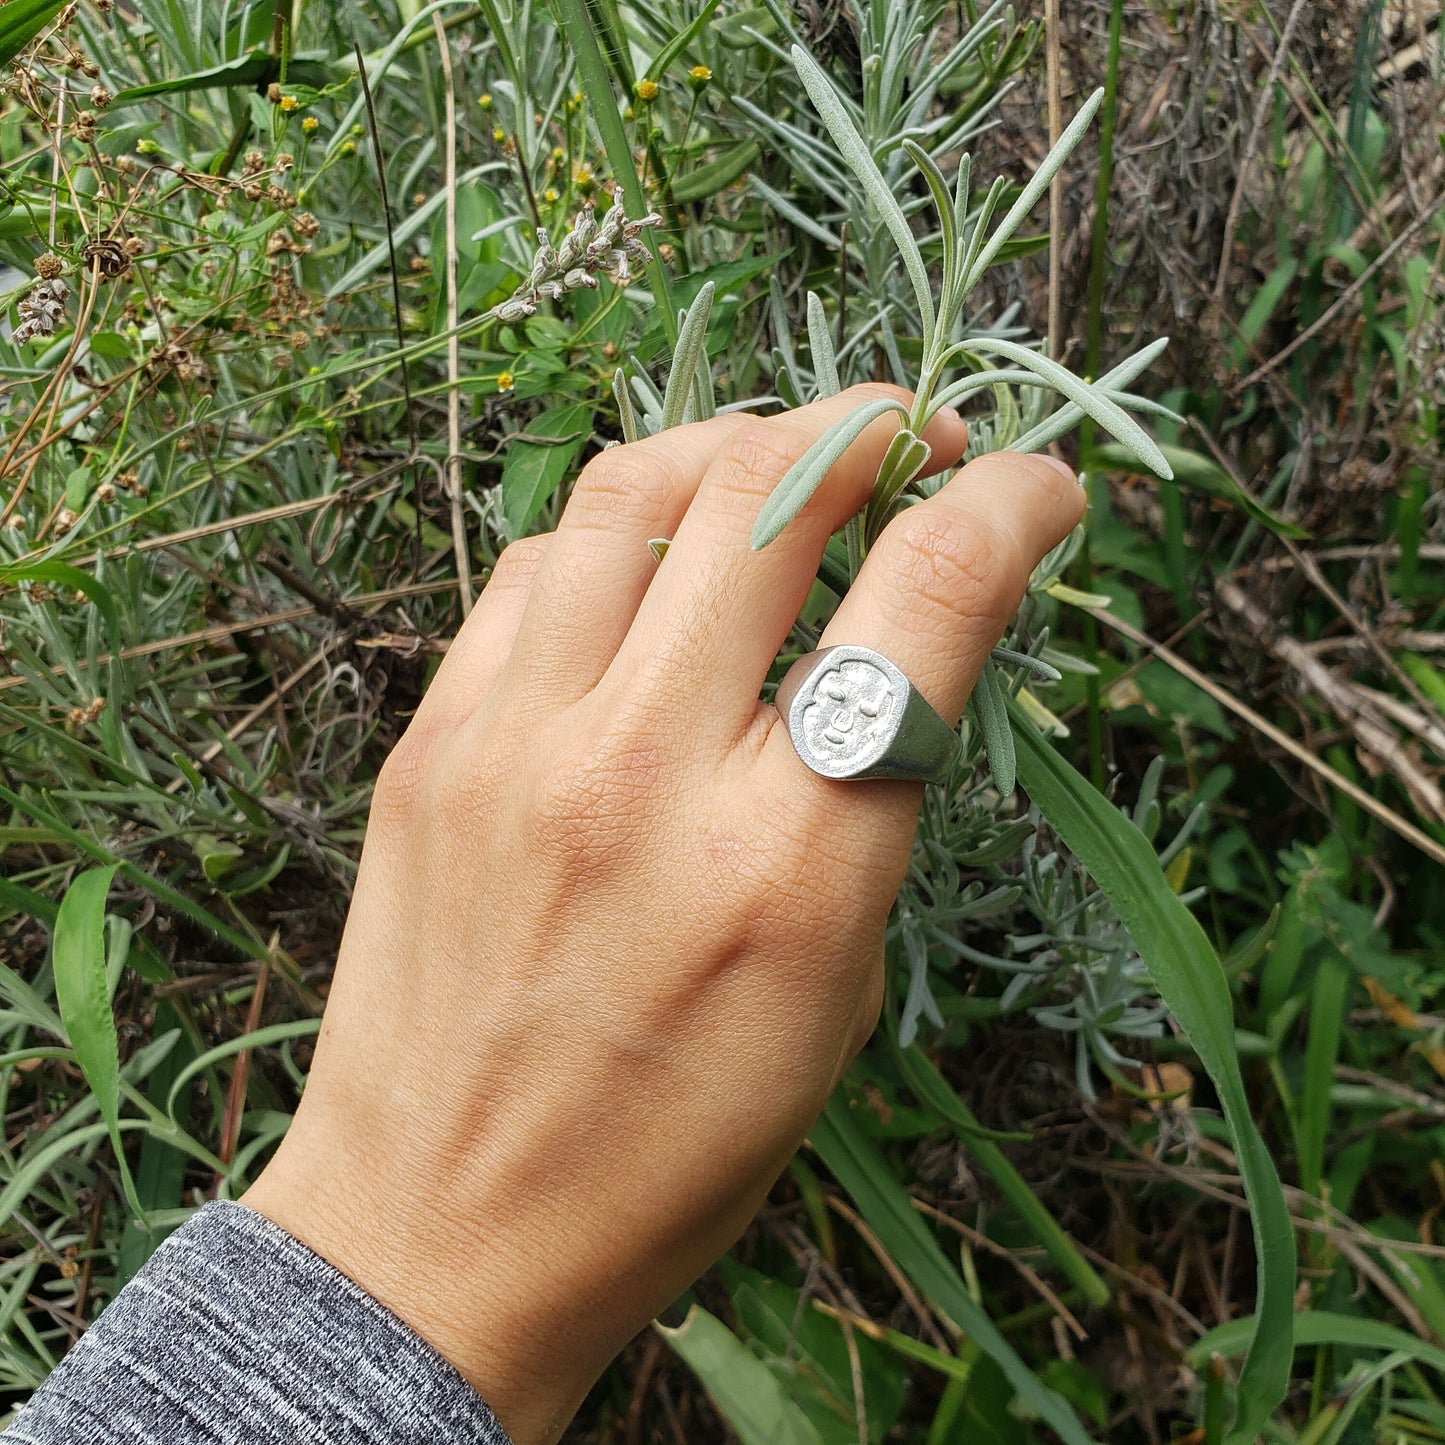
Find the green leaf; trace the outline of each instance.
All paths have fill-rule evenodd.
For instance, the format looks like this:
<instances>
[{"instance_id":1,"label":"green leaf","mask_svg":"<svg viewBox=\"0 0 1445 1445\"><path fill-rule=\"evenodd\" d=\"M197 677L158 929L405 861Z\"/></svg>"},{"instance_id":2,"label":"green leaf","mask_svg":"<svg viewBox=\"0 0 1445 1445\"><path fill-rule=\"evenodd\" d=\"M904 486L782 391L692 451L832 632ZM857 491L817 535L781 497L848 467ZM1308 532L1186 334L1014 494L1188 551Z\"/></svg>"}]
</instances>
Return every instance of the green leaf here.
<instances>
[{"instance_id":1,"label":"green leaf","mask_svg":"<svg viewBox=\"0 0 1445 1445\"><path fill-rule=\"evenodd\" d=\"M120 652L122 645L122 633L119 613L111 592L92 574L65 563L53 561L43 561L11 564L0 567L0 581L11 583L22 581L38 581L57 584L83 593L101 610L113 652Z\"/></svg>"},{"instance_id":2,"label":"green leaf","mask_svg":"<svg viewBox=\"0 0 1445 1445\"><path fill-rule=\"evenodd\" d=\"M1095 91L1060 137L1012 207L973 261L964 280L964 293L971 290L1005 244L1048 188L1052 180L1077 145L1103 102L1105 90L1101 87Z\"/></svg>"},{"instance_id":3,"label":"green leaf","mask_svg":"<svg viewBox=\"0 0 1445 1445\"><path fill-rule=\"evenodd\" d=\"M1083 409L1071 402L1013 442L1012 449L1022 453L1035 453L1079 424L1085 414ZM1168 346L1170 338L1160 337L1099 378L1095 385L1102 391L1117 391L1128 385L1146 370Z\"/></svg>"},{"instance_id":4,"label":"green leaf","mask_svg":"<svg viewBox=\"0 0 1445 1445\"><path fill-rule=\"evenodd\" d=\"M1334 1312L1305 1310L1293 1316L1293 1345L1300 1348L1324 1346L1400 1351L1440 1372L1445 1373L1445 1350L1388 1323ZM1187 1358L1193 1369L1202 1370L1213 1352L1228 1356L1242 1354L1260 1327L1260 1316L1253 1315L1231 1320L1210 1331L1188 1348Z\"/></svg>"},{"instance_id":5,"label":"green leaf","mask_svg":"<svg viewBox=\"0 0 1445 1445\"><path fill-rule=\"evenodd\" d=\"M748 170L762 153L757 141L750 140L740 145L733 146L716 159L698 167L671 181L670 192L673 200L682 205L707 199L729 186Z\"/></svg>"},{"instance_id":6,"label":"green leaf","mask_svg":"<svg viewBox=\"0 0 1445 1445\"><path fill-rule=\"evenodd\" d=\"M526 435L531 437L556 438L554 443L515 441L508 446L501 481L504 516L513 535L523 535L558 487L590 433L592 410L589 405L569 405L544 412L527 426Z\"/></svg>"},{"instance_id":7,"label":"green leaf","mask_svg":"<svg viewBox=\"0 0 1445 1445\"><path fill-rule=\"evenodd\" d=\"M54 927L52 956L57 1004L70 1043L110 1135L128 1200L137 1217L143 1218L125 1158L120 1129L120 1070L118 1041L107 978L105 943L105 903L118 865L113 864L82 873L74 879L61 902Z\"/></svg>"},{"instance_id":8,"label":"green leaf","mask_svg":"<svg viewBox=\"0 0 1445 1445\"><path fill-rule=\"evenodd\" d=\"M170 79L128 88L118 92L110 103L110 109L128 106L153 97L224 87L262 87L281 78L281 61L267 50L257 49L244 56L209 69ZM325 86L334 78L326 65L313 58L293 58L288 66L286 84L319 88Z\"/></svg>"},{"instance_id":9,"label":"green leaf","mask_svg":"<svg viewBox=\"0 0 1445 1445\"><path fill-rule=\"evenodd\" d=\"M1142 427L1096 386L1090 386L1058 363L1017 343L994 337L978 337L967 342L968 349L975 352L996 353L1041 377L1113 435L1143 461L1166 479L1172 479L1172 470L1158 446Z\"/></svg>"},{"instance_id":10,"label":"green leaf","mask_svg":"<svg viewBox=\"0 0 1445 1445\"><path fill-rule=\"evenodd\" d=\"M873 421L892 411L907 421L908 413L901 403L887 398L879 398L864 405L842 420L815 442L784 476L761 508L751 536L751 550L761 550L775 540L800 511L821 484L828 472Z\"/></svg>"},{"instance_id":11,"label":"green leaf","mask_svg":"<svg viewBox=\"0 0 1445 1445\"><path fill-rule=\"evenodd\" d=\"M935 312L932 289L920 250L907 219L843 104L825 73L800 45L791 48L792 60L807 91L840 152L860 182L865 193L893 238L911 282L922 318L924 336L931 336L935 328Z\"/></svg>"},{"instance_id":12,"label":"green leaf","mask_svg":"<svg viewBox=\"0 0 1445 1445\"><path fill-rule=\"evenodd\" d=\"M1249 1203L1255 1235L1259 1310L1239 1385L1239 1407L1228 1445L1250 1445L1285 1393L1289 1381L1296 1261L1294 1232L1273 1160L1254 1122L1240 1071L1233 1029L1233 1004L1223 969L1202 928L1168 884L1155 853L1142 834L1039 735L1016 702L1009 700L1022 784L1050 824L1112 902L1164 1000L1184 1030L1213 1083L1231 1135Z\"/></svg>"},{"instance_id":13,"label":"green leaf","mask_svg":"<svg viewBox=\"0 0 1445 1445\"><path fill-rule=\"evenodd\" d=\"M8 66L9 62L36 37L39 33L61 10L67 0L11 0L0 9L0 66Z\"/></svg>"},{"instance_id":14,"label":"green leaf","mask_svg":"<svg viewBox=\"0 0 1445 1445\"><path fill-rule=\"evenodd\" d=\"M1169 463L1174 483L1179 486L1227 502L1276 535L1293 539L1304 539L1310 535L1307 531L1271 512L1246 491L1212 459L1188 449L1160 443L1160 450ZM1117 445L1102 444L1093 448L1084 462L1086 470L1104 469L1132 475L1161 476L1158 472L1143 466L1126 448Z\"/></svg>"},{"instance_id":15,"label":"green leaf","mask_svg":"<svg viewBox=\"0 0 1445 1445\"><path fill-rule=\"evenodd\" d=\"M552 10L574 56L580 87L587 100L588 109L602 139L614 177L622 189L629 217L640 218L651 210L634 162L632 147L599 43L587 0L552 0ZM651 255L647 269L657 309L670 342L675 342L675 309L667 274L657 259L656 243L649 233L644 233Z\"/></svg>"},{"instance_id":16,"label":"green leaf","mask_svg":"<svg viewBox=\"0 0 1445 1445\"><path fill-rule=\"evenodd\" d=\"M706 282L680 321L678 338L669 372L663 404L662 430L668 430L682 423L688 400L693 390L700 361L705 358L707 325L715 292L714 283Z\"/></svg>"},{"instance_id":17,"label":"green leaf","mask_svg":"<svg viewBox=\"0 0 1445 1445\"><path fill-rule=\"evenodd\" d=\"M810 347L819 397L829 397L837 394L841 389L832 337L828 325L822 301L814 291L808 291L807 296L807 316Z\"/></svg>"},{"instance_id":18,"label":"green leaf","mask_svg":"<svg viewBox=\"0 0 1445 1445\"><path fill-rule=\"evenodd\" d=\"M734 1429L743 1445L822 1445L821 1437L801 1409L790 1400L779 1381L720 1320L698 1305L693 1305L681 1327L655 1326L680 1357L694 1370L723 1416Z\"/></svg>"},{"instance_id":19,"label":"green leaf","mask_svg":"<svg viewBox=\"0 0 1445 1445\"><path fill-rule=\"evenodd\" d=\"M808 1135L813 1147L856 1204L860 1214L910 1280L970 1338L972 1343L999 1366L1024 1407L1050 1426L1069 1445L1089 1445L1090 1438L1062 1398L1039 1381L975 1301L963 1281L917 1212L883 1156L860 1132L842 1095L836 1092Z\"/></svg>"},{"instance_id":20,"label":"green leaf","mask_svg":"<svg viewBox=\"0 0 1445 1445\"><path fill-rule=\"evenodd\" d=\"M988 763L994 784L1001 797L1008 798L1014 791L1017 775L1014 743L997 666L989 659L984 665L970 702L982 734Z\"/></svg>"}]
</instances>

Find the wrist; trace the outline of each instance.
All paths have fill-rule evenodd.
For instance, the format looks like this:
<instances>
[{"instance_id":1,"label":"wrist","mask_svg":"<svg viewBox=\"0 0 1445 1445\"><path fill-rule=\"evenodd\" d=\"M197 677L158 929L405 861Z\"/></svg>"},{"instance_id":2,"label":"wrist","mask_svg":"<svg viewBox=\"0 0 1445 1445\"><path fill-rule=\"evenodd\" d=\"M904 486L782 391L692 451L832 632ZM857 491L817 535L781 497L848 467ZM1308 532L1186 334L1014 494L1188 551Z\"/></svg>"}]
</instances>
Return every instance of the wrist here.
<instances>
[{"instance_id":1,"label":"wrist","mask_svg":"<svg viewBox=\"0 0 1445 1445\"><path fill-rule=\"evenodd\" d=\"M275 1222L382 1304L449 1362L487 1404L516 1445L553 1445L614 1351L588 1351L585 1330L574 1330L548 1302L546 1281L532 1276L525 1258L509 1251L505 1258L488 1242L490 1209L469 1197L463 1209L440 1197L436 1181L446 1175L436 1167L416 1177L427 1186L425 1196L384 1168L357 1169L351 1160L336 1157L333 1141L349 1136L334 1126L309 1137L299 1115L293 1132L240 1203Z\"/></svg>"}]
</instances>

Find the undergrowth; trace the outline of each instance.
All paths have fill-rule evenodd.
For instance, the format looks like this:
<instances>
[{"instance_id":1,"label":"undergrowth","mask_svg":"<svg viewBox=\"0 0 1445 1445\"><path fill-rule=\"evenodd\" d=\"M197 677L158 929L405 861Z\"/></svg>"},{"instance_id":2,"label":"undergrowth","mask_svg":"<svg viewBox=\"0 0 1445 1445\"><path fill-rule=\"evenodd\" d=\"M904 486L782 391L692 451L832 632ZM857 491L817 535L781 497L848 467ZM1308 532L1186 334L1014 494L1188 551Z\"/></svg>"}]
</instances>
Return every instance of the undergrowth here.
<instances>
[{"instance_id":1,"label":"undergrowth","mask_svg":"<svg viewBox=\"0 0 1445 1445\"><path fill-rule=\"evenodd\" d=\"M1043 567L971 706L955 778L929 794L890 935L886 1019L742 1243L598 1384L570 1439L786 1441L1445 1440L1445 1247L1436 1238L1445 1118L1445 930L1436 901L1445 854L1440 317L1438 5L1260 6L1243 18L1206 3L1069 6L1050 35L1042 7L940 3L387 3L9 0L0 10L0 156L0 628L0 1035L0 1388L21 1402L167 1232L208 1196L240 1194L287 1126L308 1066L377 769L503 545L554 525L580 464L601 445L729 408L778 409L871 377L920 389L871 508L835 542L779 671L809 646L886 518L919 493L916 435L931 404L962 404L978 450L1059 447L1090 475L1091 518ZM775 536L827 463L821 452L783 483L771 519ZM1050 44L1061 102L1058 150L1045 123ZM1049 291L1049 184L1064 213Z\"/></svg>"}]
</instances>

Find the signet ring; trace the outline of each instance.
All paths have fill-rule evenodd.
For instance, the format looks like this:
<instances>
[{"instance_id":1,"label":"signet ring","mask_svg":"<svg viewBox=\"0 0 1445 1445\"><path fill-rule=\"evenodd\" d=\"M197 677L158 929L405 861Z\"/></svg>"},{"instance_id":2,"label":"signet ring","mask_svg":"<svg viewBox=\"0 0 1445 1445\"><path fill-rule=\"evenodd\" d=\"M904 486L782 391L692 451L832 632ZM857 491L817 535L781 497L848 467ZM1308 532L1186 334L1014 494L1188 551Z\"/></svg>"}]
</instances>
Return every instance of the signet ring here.
<instances>
[{"instance_id":1,"label":"signet ring","mask_svg":"<svg viewBox=\"0 0 1445 1445\"><path fill-rule=\"evenodd\" d=\"M780 683L775 700L799 757L813 772L837 780L898 779L931 782L946 781L960 746L960 738L895 664L874 649L846 643L809 653L797 660Z\"/></svg>"}]
</instances>

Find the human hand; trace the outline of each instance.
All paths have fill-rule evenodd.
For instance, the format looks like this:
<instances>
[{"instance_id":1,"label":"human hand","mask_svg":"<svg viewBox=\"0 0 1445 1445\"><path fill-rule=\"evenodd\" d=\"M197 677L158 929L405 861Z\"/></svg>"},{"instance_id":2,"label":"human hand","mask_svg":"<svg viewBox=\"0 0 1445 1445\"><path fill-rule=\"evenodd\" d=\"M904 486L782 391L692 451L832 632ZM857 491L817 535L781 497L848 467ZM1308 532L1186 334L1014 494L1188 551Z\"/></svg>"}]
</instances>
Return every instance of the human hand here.
<instances>
[{"instance_id":1,"label":"human hand","mask_svg":"<svg viewBox=\"0 0 1445 1445\"><path fill-rule=\"evenodd\" d=\"M725 415L605 452L585 467L556 533L509 546L377 784L362 863L313 1066L293 1128L244 1202L282 1225L400 1315L469 1378L519 1445L554 1441L612 1355L738 1238L876 1022L882 999L883 926L906 869L922 788L909 782L829 782L806 769L760 688L809 591L826 539L866 502L896 417L875 421L776 543L754 554L748 540L758 509L787 469L835 420L890 388L869 385L770 419ZM1078 522L1084 499L1065 468L1044 458L981 457L886 528L819 644L861 643L885 653L952 724L1023 594L1032 567ZM934 471L957 460L967 439L962 421L943 412L927 428ZM674 539L660 566L645 544L660 534Z\"/></svg>"}]
</instances>

